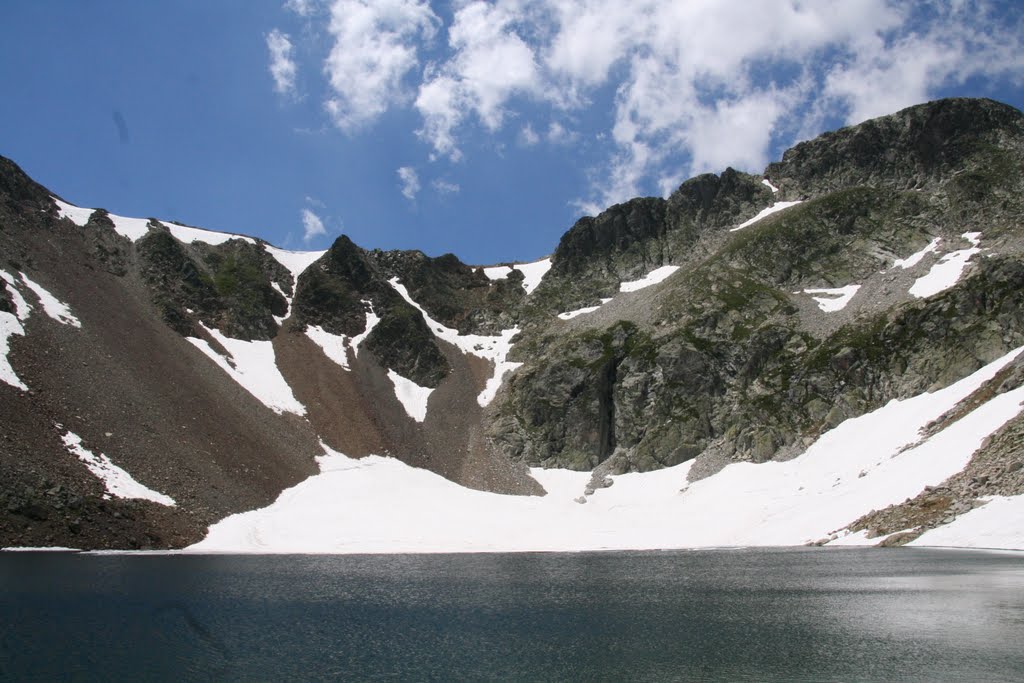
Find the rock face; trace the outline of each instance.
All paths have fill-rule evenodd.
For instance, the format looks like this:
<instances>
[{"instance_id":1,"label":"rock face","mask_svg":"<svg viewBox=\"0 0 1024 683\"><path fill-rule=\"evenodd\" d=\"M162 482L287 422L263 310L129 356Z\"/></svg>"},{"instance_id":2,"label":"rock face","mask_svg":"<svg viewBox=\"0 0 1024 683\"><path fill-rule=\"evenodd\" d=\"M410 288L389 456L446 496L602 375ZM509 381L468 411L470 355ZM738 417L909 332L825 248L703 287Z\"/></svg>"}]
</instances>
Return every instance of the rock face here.
<instances>
[{"instance_id":1,"label":"rock face","mask_svg":"<svg viewBox=\"0 0 1024 683\"><path fill-rule=\"evenodd\" d=\"M778 460L796 456L822 432L889 401L946 386L1024 343L1024 115L994 101L957 99L922 105L800 143L758 176L731 170L689 179L667 198L637 198L580 220L562 236L541 284L528 294L519 269L497 279L449 254L434 258L417 251L365 250L342 235L323 255L311 255L300 267L258 239L202 232L154 219L137 222L129 239L114 216L101 209L70 211L8 160L0 158L0 308L13 378L0 384L0 545L68 545L76 547L176 547L195 541L213 520L270 503L281 491L315 472L323 444L350 455L389 454L475 488L514 494L541 494L526 465L593 470L592 489L611 484L608 474L656 469L695 459L690 477L708 476L730 462ZM991 438L964 472L913 500L867 516L854 526L878 535L911 529L902 541L970 508L984 495L1022 493L1022 423L1019 416ZM175 498L177 506L111 496L64 443L70 432L149 487ZM29 279L63 302L81 326L48 314ZM499 352L518 329L508 360L519 364L493 393ZM1019 362L983 389L1004 392L1022 381ZM666 266L677 269L655 285L620 288ZM428 393L425 418L401 401Z\"/></svg>"}]
</instances>

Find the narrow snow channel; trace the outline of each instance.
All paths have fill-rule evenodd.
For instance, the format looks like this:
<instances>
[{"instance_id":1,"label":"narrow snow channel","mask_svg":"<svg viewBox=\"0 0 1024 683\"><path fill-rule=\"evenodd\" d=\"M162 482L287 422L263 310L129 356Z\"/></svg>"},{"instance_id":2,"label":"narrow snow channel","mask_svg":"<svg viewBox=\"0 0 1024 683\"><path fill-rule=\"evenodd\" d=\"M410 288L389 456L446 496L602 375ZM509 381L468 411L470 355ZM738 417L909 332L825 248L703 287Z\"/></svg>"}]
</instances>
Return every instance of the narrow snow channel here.
<instances>
[{"instance_id":1,"label":"narrow snow channel","mask_svg":"<svg viewBox=\"0 0 1024 683\"><path fill-rule=\"evenodd\" d=\"M465 354L471 354L493 362L494 370L484 389L477 397L478 403L482 406L488 405L500 387L504 374L518 368L521 363L507 361L506 358L512 346L512 340L519 332L519 328L503 329L498 336L477 335L473 334L461 335L457 330L450 328L435 320L416 302L410 296L405 286L399 282L399 277L391 278L390 283L406 301L420 312L428 326L437 337L452 344Z\"/></svg>"},{"instance_id":2,"label":"narrow snow channel","mask_svg":"<svg viewBox=\"0 0 1024 683\"><path fill-rule=\"evenodd\" d=\"M827 432L801 456L785 462L731 464L714 476L689 484L686 478L692 462L657 471L613 476L613 485L588 496L586 504L577 504L591 473L554 470L533 471L548 496L506 496L463 488L433 473L408 466L395 459L376 456L353 459L327 449L318 461L322 472L283 493L270 507L230 517L212 527L206 539L188 550L195 552L306 552L311 553L537 551L796 545L825 538L864 514L916 495L926 485L935 485L961 469L984 438L1021 410L1024 388L1002 394L923 443L919 430L983 384L1020 353L1018 349L946 389L889 404ZM1006 541L1010 547L1024 547L1024 533ZM986 524L1003 524L996 514Z\"/></svg>"},{"instance_id":3,"label":"narrow snow channel","mask_svg":"<svg viewBox=\"0 0 1024 683\"><path fill-rule=\"evenodd\" d=\"M367 300L362 300L363 304L367 306L365 329L362 333L350 338L345 335L338 335L327 332L321 326L307 326L305 334L324 351L325 355L346 371L350 370L349 352L353 358L357 357L360 346L370 334L380 320L374 311L371 302Z\"/></svg>"},{"instance_id":4,"label":"narrow snow channel","mask_svg":"<svg viewBox=\"0 0 1024 683\"><path fill-rule=\"evenodd\" d=\"M801 203L801 199L796 201L776 202L771 206L764 209L755 216L734 228L730 229L731 232L735 232L750 226L768 216Z\"/></svg>"},{"instance_id":5,"label":"narrow snow channel","mask_svg":"<svg viewBox=\"0 0 1024 683\"><path fill-rule=\"evenodd\" d=\"M109 496L126 499L144 499L167 506L175 506L177 502L173 498L149 488L134 479L127 471L116 465L103 453L96 454L82 446L82 439L72 432L68 431L62 438L67 449L79 458L94 475L102 481Z\"/></svg>"}]
</instances>

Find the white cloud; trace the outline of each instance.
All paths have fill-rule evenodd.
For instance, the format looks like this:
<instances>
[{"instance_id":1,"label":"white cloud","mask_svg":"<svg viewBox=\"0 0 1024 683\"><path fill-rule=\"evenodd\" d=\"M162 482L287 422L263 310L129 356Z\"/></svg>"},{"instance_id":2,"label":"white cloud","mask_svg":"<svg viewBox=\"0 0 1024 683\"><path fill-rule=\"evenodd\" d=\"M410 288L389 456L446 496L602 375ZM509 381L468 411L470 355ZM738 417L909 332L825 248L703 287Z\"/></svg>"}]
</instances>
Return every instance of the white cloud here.
<instances>
[{"instance_id":1,"label":"white cloud","mask_svg":"<svg viewBox=\"0 0 1024 683\"><path fill-rule=\"evenodd\" d=\"M528 122L521 130L519 136L519 140L522 145L528 147L536 145L540 141L540 137L534 130Z\"/></svg>"},{"instance_id":2,"label":"white cloud","mask_svg":"<svg viewBox=\"0 0 1024 683\"><path fill-rule=\"evenodd\" d=\"M302 17L310 17L317 9L315 0L287 0L283 5L285 9L293 12Z\"/></svg>"},{"instance_id":3,"label":"white cloud","mask_svg":"<svg viewBox=\"0 0 1024 683\"><path fill-rule=\"evenodd\" d=\"M314 237L320 237L327 234L327 230L324 226L324 222L314 213L308 209L302 209L302 229L303 227L302 237L303 241L308 242L312 241Z\"/></svg>"},{"instance_id":4,"label":"white cloud","mask_svg":"<svg viewBox=\"0 0 1024 683\"><path fill-rule=\"evenodd\" d=\"M431 160L461 161L467 139L478 145L482 135L503 138L483 143L495 151L513 139L528 148L542 141L572 149L584 130L590 151L596 141L608 151L586 171L593 186L575 205L591 210L651 191L669 192L687 175L731 167L758 172L778 148L843 121L854 122L920 102L979 76L1024 83L1024 34L1021 11L1011 3L996 4L980 0L900 2L896 0L766 0L727 3L704 0L454 0L446 27L424 0L333 0L328 29L334 45L324 67L332 91L327 106L340 128L353 133L391 108L413 109L421 117L416 133L428 146ZM411 190L403 177L403 193L415 197L420 187ZM296 13L308 0L288 0ZM552 121L546 129L529 124L547 118ZM431 43L441 28L444 42Z\"/></svg>"},{"instance_id":5,"label":"white cloud","mask_svg":"<svg viewBox=\"0 0 1024 683\"><path fill-rule=\"evenodd\" d=\"M421 187L417 171L413 168L408 166L397 168L397 174L401 182L401 192L404 197L411 201L415 199Z\"/></svg>"},{"instance_id":6,"label":"white cloud","mask_svg":"<svg viewBox=\"0 0 1024 683\"><path fill-rule=\"evenodd\" d=\"M459 184L441 179L437 179L431 184L437 192L442 195L455 194L459 193L461 189Z\"/></svg>"},{"instance_id":7,"label":"white cloud","mask_svg":"<svg viewBox=\"0 0 1024 683\"><path fill-rule=\"evenodd\" d=\"M506 115L506 103L513 95L528 94L540 95L542 80L533 49L519 34L518 25L528 19L524 3L500 0L495 3L477 1L464 3L456 12L448 34L448 43L453 55L446 62L427 70L415 104L425 121L419 135L432 145L435 154L457 160L462 156L455 140L455 129L463 123L467 114L474 113L487 130L494 132L501 128Z\"/></svg>"},{"instance_id":8,"label":"white cloud","mask_svg":"<svg viewBox=\"0 0 1024 683\"><path fill-rule=\"evenodd\" d=\"M269 70L274 81L274 91L284 95L294 94L297 69L293 56L293 46L288 35L274 28L266 37L266 44L270 54L270 61Z\"/></svg>"},{"instance_id":9,"label":"white cloud","mask_svg":"<svg viewBox=\"0 0 1024 683\"><path fill-rule=\"evenodd\" d=\"M433 37L439 19L423 0L334 0L328 30L334 42L324 68L332 93L325 105L336 124L344 131L352 133L372 122L391 106L405 102L410 98L404 79L419 63L415 44L417 40L428 40Z\"/></svg>"}]
</instances>

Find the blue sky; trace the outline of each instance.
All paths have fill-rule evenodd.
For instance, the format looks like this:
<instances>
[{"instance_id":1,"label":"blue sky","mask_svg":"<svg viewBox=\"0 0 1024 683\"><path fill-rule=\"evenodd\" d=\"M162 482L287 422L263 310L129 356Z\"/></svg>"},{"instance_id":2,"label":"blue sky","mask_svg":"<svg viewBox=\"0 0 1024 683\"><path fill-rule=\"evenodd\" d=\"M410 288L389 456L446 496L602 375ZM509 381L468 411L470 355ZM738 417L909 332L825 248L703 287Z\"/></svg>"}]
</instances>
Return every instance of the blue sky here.
<instances>
[{"instance_id":1,"label":"blue sky","mask_svg":"<svg viewBox=\"0 0 1024 683\"><path fill-rule=\"evenodd\" d=\"M841 0L730 2L666 0L519 0L428 2L421 0L185 0L174 2L14 0L5 4L0 30L0 152L70 202L130 216L150 216L262 237L292 250L324 248L343 231L366 248L418 248L433 256L452 251L471 264L535 259L552 251L561 235L580 216L636 195L664 195L692 174L732 167L757 173L791 144L820 132L941 96L988 96L1024 108L1024 10L1019 2Z\"/></svg>"}]
</instances>

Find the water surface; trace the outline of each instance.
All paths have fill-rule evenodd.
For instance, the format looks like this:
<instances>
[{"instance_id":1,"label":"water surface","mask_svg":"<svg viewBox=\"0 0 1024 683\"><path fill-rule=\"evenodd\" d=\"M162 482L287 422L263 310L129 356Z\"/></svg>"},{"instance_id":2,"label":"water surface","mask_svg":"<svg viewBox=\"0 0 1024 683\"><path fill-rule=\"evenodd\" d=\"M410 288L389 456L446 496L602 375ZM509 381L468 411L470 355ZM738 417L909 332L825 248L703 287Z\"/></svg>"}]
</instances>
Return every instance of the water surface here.
<instances>
[{"instance_id":1,"label":"water surface","mask_svg":"<svg viewBox=\"0 0 1024 683\"><path fill-rule=\"evenodd\" d=\"M0 679L364 680L385 678L403 680L947 680L1000 681L1024 679L1024 555L918 549L756 549L620 553L330 556L241 556L0 554Z\"/></svg>"}]
</instances>

